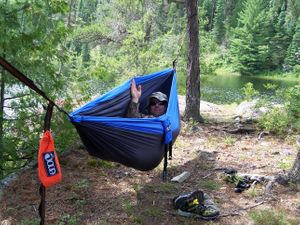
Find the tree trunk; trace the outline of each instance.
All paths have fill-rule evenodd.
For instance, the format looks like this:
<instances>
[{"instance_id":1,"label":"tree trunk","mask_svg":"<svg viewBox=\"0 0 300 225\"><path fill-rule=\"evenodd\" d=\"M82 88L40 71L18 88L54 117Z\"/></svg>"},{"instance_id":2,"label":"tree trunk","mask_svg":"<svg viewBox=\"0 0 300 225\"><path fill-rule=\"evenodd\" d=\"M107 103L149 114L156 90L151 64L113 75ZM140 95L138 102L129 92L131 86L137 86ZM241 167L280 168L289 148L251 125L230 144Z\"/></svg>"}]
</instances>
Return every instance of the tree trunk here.
<instances>
[{"instance_id":1,"label":"tree trunk","mask_svg":"<svg viewBox=\"0 0 300 225\"><path fill-rule=\"evenodd\" d=\"M294 164L291 170L289 171L288 176L289 181L295 182L296 183L300 183L300 138L299 136L297 143L298 141L298 152L294 162Z\"/></svg>"},{"instance_id":2,"label":"tree trunk","mask_svg":"<svg viewBox=\"0 0 300 225\"><path fill-rule=\"evenodd\" d=\"M2 178L3 174L3 167L2 169L3 161L4 150L3 137L4 133L3 130L4 112L4 90L5 86L4 77L4 71L3 67L0 71L0 107L0 179Z\"/></svg>"},{"instance_id":3,"label":"tree trunk","mask_svg":"<svg viewBox=\"0 0 300 225\"><path fill-rule=\"evenodd\" d=\"M200 115L200 76L199 53L199 32L198 13L197 0L186 0L187 16L187 24L188 40L188 72L186 82L186 106L184 115L183 119L187 121L192 118L193 119L200 122L203 122L203 119Z\"/></svg>"}]
</instances>

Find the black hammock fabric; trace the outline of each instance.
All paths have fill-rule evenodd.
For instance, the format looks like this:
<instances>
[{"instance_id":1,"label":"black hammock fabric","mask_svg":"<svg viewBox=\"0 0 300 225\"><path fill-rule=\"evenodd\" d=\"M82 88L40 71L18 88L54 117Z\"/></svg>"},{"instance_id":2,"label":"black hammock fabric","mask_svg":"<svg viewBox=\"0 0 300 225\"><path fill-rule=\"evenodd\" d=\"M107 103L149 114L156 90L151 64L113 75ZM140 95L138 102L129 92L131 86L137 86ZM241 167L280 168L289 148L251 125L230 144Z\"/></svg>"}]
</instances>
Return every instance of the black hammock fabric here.
<instances>
[{"instance_id":1,"label":"black hammock fabric","mask_svg":"<svg viewBox=\"0 0 300 225\"><path fill-rule=\"evenodd\" d=\"M171 144L175 141L180 129L180 119L179 112L175 70L171 69L167 69L160 72L134 78L137 85L142 85L142 95L140 99L140 111L147 114L148 97L152 92L160 91L166 94L169 99L167 110L165 114L159 117L153 118L125 118L128 106L131 100L130 87L132 78L120 86L81 107L70 114L70 120L76 128L84 144L91 155L110 161L117 162L136 169L144 171L150 170L154 168L160 163L164 156L165 152L165 145Z\"/></svg>"}]
</instances>

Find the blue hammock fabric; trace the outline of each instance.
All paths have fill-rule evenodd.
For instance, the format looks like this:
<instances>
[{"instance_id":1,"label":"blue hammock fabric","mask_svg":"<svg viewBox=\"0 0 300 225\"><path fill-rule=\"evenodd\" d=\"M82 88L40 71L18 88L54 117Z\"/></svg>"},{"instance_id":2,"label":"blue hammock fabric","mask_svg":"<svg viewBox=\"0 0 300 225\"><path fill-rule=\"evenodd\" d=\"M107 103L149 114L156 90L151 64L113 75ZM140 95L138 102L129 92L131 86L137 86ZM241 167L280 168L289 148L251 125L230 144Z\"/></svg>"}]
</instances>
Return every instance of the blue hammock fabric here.
<instances>
[{"instance_id":1,"label":"blue hammock fabric","mask_svg":"<svg viewBox=\"0 0 300 225\"><path fill-rule=\"evenodd\" d=\"M127 109L131 99L130 87L132 78L120 86L81 107L70 114L70 120L76 128L85 146L90 154L105 160L116 162L143 171L151 170L159 164L165 155L165 146L174 143L180 131L180 120L176 80L176 72L172 69L168 69L159 72L134 78L137 85L142 85L142 95L140 99L140 112L147 113L148 97L153 92L160 91L166 94L169 99L167 110L165 114L159 117L153 118L126 118Z\"/></svg>"}]
</instances>

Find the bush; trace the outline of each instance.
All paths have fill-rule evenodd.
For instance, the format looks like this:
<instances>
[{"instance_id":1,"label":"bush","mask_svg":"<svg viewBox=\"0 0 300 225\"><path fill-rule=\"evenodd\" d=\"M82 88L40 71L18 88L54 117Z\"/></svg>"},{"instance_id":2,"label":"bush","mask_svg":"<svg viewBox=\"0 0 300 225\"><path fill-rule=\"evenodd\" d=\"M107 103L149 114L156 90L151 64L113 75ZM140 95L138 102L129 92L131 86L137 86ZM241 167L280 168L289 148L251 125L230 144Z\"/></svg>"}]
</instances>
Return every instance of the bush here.
<instances>
[{"instance_id":1,"label":"bush","mask_svg":"<svg viewBox=\"0 0 300 225\"><path fill-rule=\"evenodd\" d=\"M259 92L253 88L253 83L249 82L247 83L246 83L242 89L244 95L244 99L247 101L251 101L255 96L259 94Z\"/></svg>"},{"instance_id":2,"label":"bush","mask_svg":"<svg viewBox=\"0 0 300 225\"><path fill-rule=\"evenodd\" d=\"M299 131L300 129L300 85L296 85L296 86L286 89L277 90L276 95L278 99L284 99L283 107L276 107L272 104L271 99L264 99L266 105L268 105L272 109L264 115L258 119L258 126L264 130L279 134L287 133L288 129ZM251 96L251 91L250 94Z\"/></svg>"},{"instance_id":3,"label":"bush","mask_svg":"<svg viewBox=\"0 0 300 225\"><path fill-rule=\"evenodd\" d=\"M279 107L271 109L268 113L267 113L258 119L258 126L264 130L267 131L274 133L281 134L285 133L287 130L289 122L289 118L288 115L284 109L285 108L277 108Z\"/></svg>"}]
</instances>

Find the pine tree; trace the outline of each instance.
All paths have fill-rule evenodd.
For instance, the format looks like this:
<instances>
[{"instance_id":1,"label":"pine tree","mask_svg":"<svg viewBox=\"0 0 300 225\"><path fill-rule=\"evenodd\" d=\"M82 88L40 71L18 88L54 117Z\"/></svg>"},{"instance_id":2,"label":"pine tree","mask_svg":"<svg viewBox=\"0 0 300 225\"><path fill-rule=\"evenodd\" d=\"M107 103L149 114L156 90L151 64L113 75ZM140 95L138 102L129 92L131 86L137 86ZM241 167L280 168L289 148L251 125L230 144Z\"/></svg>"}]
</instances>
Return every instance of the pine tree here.
<instances>
[{"instance_id":1,"label":"pine tree","mask_svg":"<svg viewBox=\"0 0 300 225\"><path fill-rule=\"evenodd\" d=\"M225 36L225 32L226 32L225 28L225 24L224 22L225 18L224 9L225 11L224 6L225 2L223 0L219 0L217 1L216 14L214 20L213 34L215 39L218 44L221 44Z\"/></svg>"},{"instance_id":2,"label":"pine tree","mask_svg":"<svg viewBox=\"0 0 300 225\"><path fill-rule=\"evenodd\" d=\"M271 10L269 16L276 19L270 22L274 22L270 24L274 24L273 28L270 33L271 34L275 34L271 37L269 46L270 52L270 69L277 69L282 68L283 63L285 58L288 46L291 40L291 38L288 34L285 26L286 16L286 3L284 2L279 10L278 16L273 16L277 14Z\"/></svg>"},{"instance_id":3,"label":"pine tree","mask_svg":"<svg viewBox=\"0 0 300 225\"><path fill-rule=\"evenodd\" d=\"M298 19L298 22L295 31L295 35L294 33L292 41L290 44L287 51L287 56L285 60L285 64L290 67L294 67L298 65L299 67L300 63L300 19Z\"/></svg>"},{"instance_id":4,"label":"pine tree","mask_svg":"<svg viewBox=\"0 0 300 225\"><path fill-rule=\"evenodd\" d=\"M231 42L231 52L233 61L236 65L236 69L242 74L247 75L258 72L265 69L265 65L268 54L268 42L269 40L268 27L265 6L265 1L261 0L247 0L244 5L244 9L239 15L239 23L238 27L234 29L234 34L233 38Z\"/></svg>"},{"instance_id":5,"label":"pine tree","mask_svg":"<svg viewBox=\"0 0 300 225\"><path fill-rule=\"evenodd\" d=\"M215 15L216 8L217 2L217 0L205 0L200 3L200 6L204 9L205 13L206 20L208 21L206 27L205 25L205 30L207 31L211 31L213 27L213 23Z\"/></svg>"}]
</instances>

